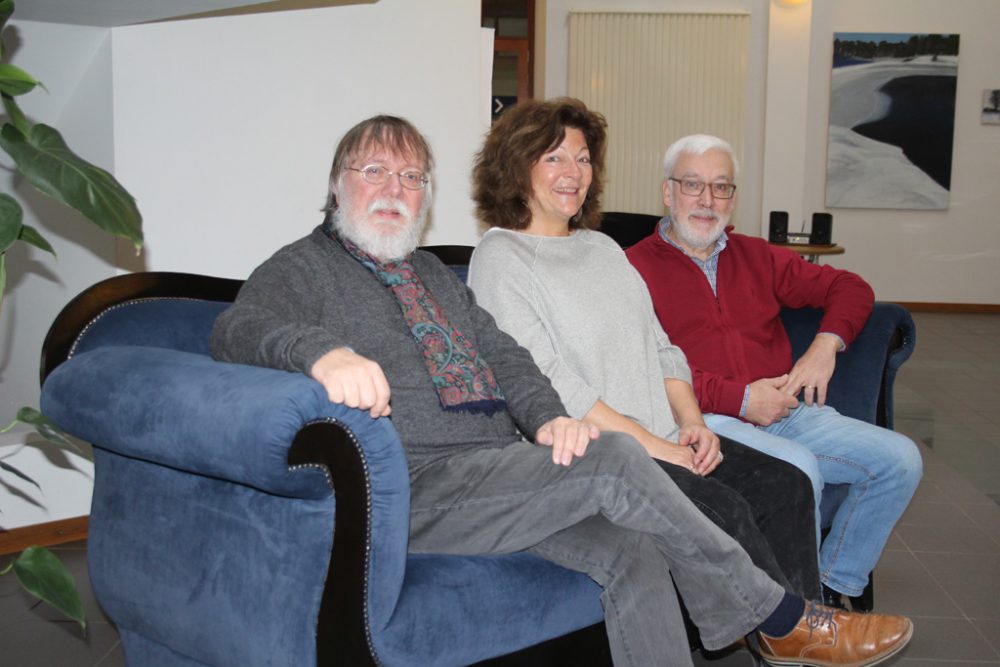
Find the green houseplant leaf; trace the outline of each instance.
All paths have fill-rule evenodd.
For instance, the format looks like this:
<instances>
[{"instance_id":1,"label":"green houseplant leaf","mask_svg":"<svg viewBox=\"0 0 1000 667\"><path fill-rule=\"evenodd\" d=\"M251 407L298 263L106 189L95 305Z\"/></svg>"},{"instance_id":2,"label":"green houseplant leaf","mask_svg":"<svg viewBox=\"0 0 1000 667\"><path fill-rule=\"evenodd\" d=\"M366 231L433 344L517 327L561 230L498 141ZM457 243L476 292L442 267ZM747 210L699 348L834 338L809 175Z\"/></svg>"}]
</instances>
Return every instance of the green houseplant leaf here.
<instances>
[{"instance_id":1,"label":"green houseplant leaf","mask_svg":"<svg viewBox=\"0 0 1000 667\"><path fill-rule=\"evenodd\" d=\"M6 284L5 263L6 257L5 253L15 242L19 240L55 255L54 249L40 233L32 227L23 224L23 209L15 199L5 193L0 193L0 310L2 310L3 300Z\"/></svg>"},{"instance_id":2,"label":"green houseplant leaf","mask_svg":"<svg viewBox=\"0 0 1000 667\"><path fill-rule=\"evenodd\" d=\"M23 227L23 210L18 202L5 193L0 193L0 309L2 309L3 301L6 285L6 252L20 237Z\"/></svg>"},{"instance_id":3,"label":"green houseplant leaf","mask_svg":"<svg viewBox=\"0 0 1000 667\"><path fill-rule=\"evenodd\" d=\"M92 461L92 456L74 443L66 433L53 422L36 409L28 407L22 407L17 413L16 418L0 430L1 434L9 431L19 422L33 427L37 433L43 437L46 441L63 449L69 449ZM15 475L39 488L39 484L18 469L0 460L0 468Z\"/></svg>"},{"instance_id":4,"label":"green houseplant leaf","mask_svg":"<svg viewBox=\"0 0 1000 667\"><path fill-rule=\"evenodd\" d=\"M17 413L15 423L20 422L32 426L45 440L62 448L72 450L86 458L91 458L81 449L53 422L36 409L28 407L22 407Z\"/></svg>"},{"instance_id":5,"label":"green houseplant leaf","mask_svg":"<svg viewBox=\"0 0 1000 667\"><path fill-rule=\"evenodd\" d=\"M56 257L56 252L46 239L35 229L28 225L22 225L19 240L34 246L51 254Z\"/></svg>"},{"instance_id":6,"label":"green houseplant leaf","mask_svg":"<svg viewBox=\"0 0 1000 667\"><path fill-rule=\"evenodd\" d=\"M5 93L0 93L0 99L2 99L4 109L7 113L9 119L22 134L27 134L30 129L30 124L23 113L13 96Z\"/></svg>"},{"instance_id":7,"label":"green houseplant leaf","mask_svg":"<svg viewBox=\"0 0 1000 667\"><path fill-rule=\"evenodd\" d=\"M22 241L55 255L54 249L40 233L32 227L23 224L23 209L15 199L6 193L0 193L0 309L2 309L4 292L6 287L5 256L6 251L17 241Z\"/></svg>"},{"instance_id":8,"label":"green houseplant leaf","mask_svg":"<svg viewBox=\"0 0 1000 667\"><path fill-rule=\"evenodd\" d=\"M13 96L21 95L31 91L41 84L25 71L13 65L5 63L0 63L0 92Z\"/></svg>"},{"instance_id":9,"label":"green houseplant leaf","mask_svg":"<svg viewBox=\"0 0 1000 667\"><path fill-rule=\"evenodd\" d=\"M0 0L0 32L3 28L14 11L14 5L13 0ZM0 43L0 56L4 56L5 52Z\"/></svg>"},{"instance_id":10,"label":"green houseplant leaf","mask_svg":"<svg viewBox=\"0 0 1000 667\"><path fill-rule=\"evenodd\" d=\"M81 159L69 149L59 132L51 127L40 123L32 126L27 135L8 122L0 131L0 145L16 162L18 170L41 192L74 208L99 227L113 234L129 238L139 248L142 242L141 217L134 199L110 173Z\"/></svg>"},{"instance_id":11,"label":"green houseplant leaf","mask_svg":"<svg viewBox=\"0 0 1000 667\"><path fill-rule=\"evenodd\" d=\"M74 578L61 562L49 550L35 546L26 549L14 562L12 567L19 582L28 592L53 606L68 617L79 623L82 629L86 629L83 605L76 588Z\"/></svg>"},{"instance_id":12,"label":"green houseplant leaf","mask_svg":"<svg viewBox=\"0 0 1000 667\"><path fill-rule=\"evenodd\" d=\"M0 193L0 253L6 252L20 237L23 225L23 209L15 199L6 193Z\"/></svg>"}]
</instances>

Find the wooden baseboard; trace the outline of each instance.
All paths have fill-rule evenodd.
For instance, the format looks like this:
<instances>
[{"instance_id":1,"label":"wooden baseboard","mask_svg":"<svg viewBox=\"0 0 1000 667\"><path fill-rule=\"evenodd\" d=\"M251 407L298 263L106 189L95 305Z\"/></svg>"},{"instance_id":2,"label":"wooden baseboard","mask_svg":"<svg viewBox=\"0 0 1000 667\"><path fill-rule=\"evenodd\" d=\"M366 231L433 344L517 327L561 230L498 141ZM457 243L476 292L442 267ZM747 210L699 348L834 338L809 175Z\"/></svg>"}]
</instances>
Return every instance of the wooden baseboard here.
<instances>
[{"instance_id":1,"label":"wooden baseboard","mask_svg":"<svg viewBox=\"0 0 1000 667\"><path fill-rule=\"evenodd\" d=\"M894 302L904 307L911 312L927 312L978 314L1000 314L1000 304L974 304L952 303L914 302Z\"/></svg>"},{"instance_id":2,"label":"wooden baseboard","mask_svg":"<svg viewBox=\"0 0 1000 667\"><path fill-rule=\"evenodd\" d=\"M74 518L22 527L9 530L0 530L0 555L20 552L31 545L42 546L49 546L82 540L87 538L89 523L89 515Z\"/></svg>"}]
</instances>

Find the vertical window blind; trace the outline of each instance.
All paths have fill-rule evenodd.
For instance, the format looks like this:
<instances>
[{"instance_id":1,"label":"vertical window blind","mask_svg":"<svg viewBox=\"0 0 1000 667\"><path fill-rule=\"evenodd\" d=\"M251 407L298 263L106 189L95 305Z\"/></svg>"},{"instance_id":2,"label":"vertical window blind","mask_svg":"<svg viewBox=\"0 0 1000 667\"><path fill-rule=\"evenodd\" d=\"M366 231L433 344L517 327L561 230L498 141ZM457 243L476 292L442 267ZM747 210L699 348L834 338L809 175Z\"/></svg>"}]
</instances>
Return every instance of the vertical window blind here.
<instances>
[{"instance_id":1,"label":"vertical window blind","mask_svg":"<svg viewBox=\"0 0 1000 667\"><path fill-rule=\"evenodd\" d=\"M749 15L745 13L586 13L570 13L568 94L584 101L588 107L605 115L608 122L608 166L603 208L609 211L662 214L663 208L660 186L663 177L662 158L666 147L677 138L694 133L715 134L729 141L742 159Z\"/></svg>"}]
</instances>

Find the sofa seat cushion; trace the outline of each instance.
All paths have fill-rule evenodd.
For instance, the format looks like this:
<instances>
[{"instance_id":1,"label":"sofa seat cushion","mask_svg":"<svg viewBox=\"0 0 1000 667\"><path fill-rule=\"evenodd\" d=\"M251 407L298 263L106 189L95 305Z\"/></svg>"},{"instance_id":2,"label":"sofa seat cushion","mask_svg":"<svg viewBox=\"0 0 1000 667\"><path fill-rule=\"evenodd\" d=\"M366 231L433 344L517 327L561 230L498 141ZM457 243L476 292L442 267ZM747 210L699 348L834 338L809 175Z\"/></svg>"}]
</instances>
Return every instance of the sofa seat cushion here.
<instances>
[{"instance_id":1,"label":"sofa seat cushion","mask_svg":"<svg viewBox=\"0 0 1000 667\"><path fill-rule=\"evenodd\" d=\"M489 556L465 556L430 554L412 554L408 555L404 584L396 607L386 629L372 629L377 652L387 665L466 665L489 657L514 651L603 621L599 586L585 575L562 568L531 554L515 553Z\"/></svg>"}]
</instances>

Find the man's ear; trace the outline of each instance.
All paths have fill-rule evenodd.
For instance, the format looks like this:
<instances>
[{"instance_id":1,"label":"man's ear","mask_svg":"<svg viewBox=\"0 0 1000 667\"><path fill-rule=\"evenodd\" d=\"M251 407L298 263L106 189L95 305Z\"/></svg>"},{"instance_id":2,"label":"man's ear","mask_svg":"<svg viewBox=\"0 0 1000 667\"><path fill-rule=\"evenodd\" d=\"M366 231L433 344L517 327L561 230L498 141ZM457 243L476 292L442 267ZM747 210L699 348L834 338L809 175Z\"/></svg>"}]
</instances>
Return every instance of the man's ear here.
<instances>
[{"instance_id":1,"label":"man's ear","mask_svg":"<svg viewBox=\"0 0 1000 667\"><path fill-rule=\"evenodd\" d=\"M340 199L340 177L334 177L331 175L329 182L329 186L328 205L334 208L339 207Z\"/></svg>"},{"instance_id":2,"label":"man's ear","mask_svg":"<svg viewBox=\"0 0 1000 667\"><path fill-rule=\"evenodd\" d=\"M662 183L663 201L664 205L669 209L671 205L670 180L664 179Z\"/></svg>"}]
</instances>

